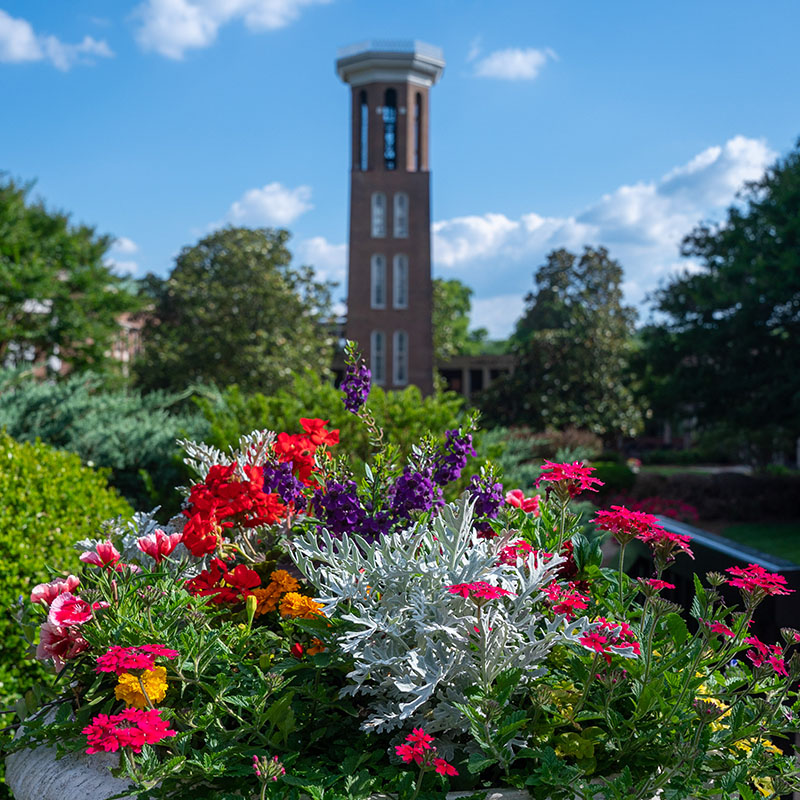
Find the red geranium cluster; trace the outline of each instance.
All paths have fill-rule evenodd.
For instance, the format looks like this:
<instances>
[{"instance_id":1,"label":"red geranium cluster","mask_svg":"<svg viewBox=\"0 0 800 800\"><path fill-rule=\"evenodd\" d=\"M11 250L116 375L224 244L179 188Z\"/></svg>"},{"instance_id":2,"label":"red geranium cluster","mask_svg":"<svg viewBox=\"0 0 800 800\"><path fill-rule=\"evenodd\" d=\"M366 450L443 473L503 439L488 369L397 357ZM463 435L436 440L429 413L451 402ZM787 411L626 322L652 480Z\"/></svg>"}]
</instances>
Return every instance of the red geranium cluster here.
<instances>
[{"instance_id":1,"label":"red geranium cluster","mask_svg":"<svg viewBox=\"0 0 800 800\"><path fill-rule=\"evenodd\" d=\"M255 571L239 563L232 571L220 558L213 558L209 569L204 570L194 578L186 581L184 585L188 592L194 596L209 596L214 604L234 603L242 599L246 599L253 589L259 586L261 582L259 575Z\"/></svg>"},{"instance_id":2,"label":"red geranium cluster","mask_svg":"<svg viewBox=\"0 0 800 800\"><path fill-rule=\"evenodd\" d=\"M542 473L534 484L538 488L543 482L556 484L556 490L558 486L565 487L569 497L575 497L584 490L595 491L594 485L603 486L603 482L591 476L595 469L578 461L571 463L556 463L545 460L542 469ZM551 488L547 486L548 494Z\"/></svg>"},{"instance_id":3,"label":"red geranium cluster","mask_svg":"<svg viewBox=\"0 0 800 800\"><path fill-rule=\"evenodd\" d=\"M142 710L134 708L129 708L115 715L100 714L94 717L91 723L81 731L87 736L87 754L102 752L115 752L123 747L130 747L133 752L139 754L144 744L155 744L166 738L176 736L176 731L169 727L169 721L163 719L158 710Z\"/></svg>"},{"instance_id":4,"label":"red geranium cluster","mask_svg":"<svg viewBox=\"0 0 800 800\"><path fill-rule=\"evenodd\" d=\"M580 593L575 583L570 582L566 587L562 586L555 581L541 590L547 597L553 612L557 614L563 614L569 622L574 619L580 611L586 610L591 601L590 597Z\"/></svg>"},{"instance_id":5,"label":"red geranium cluster","mask_svg":"<svg viewBox=\"0 0 800 800\"><path fill-rule=\"evenodd\" d=\"M210 468L204 482L193 485L188 499L189 507L184 513L189 518L183 528L183 542L193 555L200 557L214 552L217 548L222 531L237 524L249 528L275 523L285 516L286 508L277 494L266 494L263 490L263 473L261 468L253 465L245 465L242 469L246 479L240 480L236 474L237 464L215 465Z\"/></svg>"},{"instance_id":6,"label":"red geranium cluster","mask_svg":"<svg viewBox=\"0 0 800 800\"><path fill-rule=\"evenodd\" d=\"M431 769L442 775L455 776L459 774L455 768L444 759L436 756L437 749L432 745L434 738L426 733L423 728L415 728L406 737L407 744L396 745L395 749L398 756L406 763L414 762L424 770Z\"/></svg>"},{"instance_id":7,"label":"red geranium cluster","mask_svg":"<svg viewBox=\"0 0 800 800\"><path fill-rule=\"evenodd\" d=\"M291 462L293 474L307 486L313 483L311 476L315 469L315 455L319 447L333 445L339 443L339 430L326 431L328 420L301 418L300 423L304 433L300 434L279 433L274 446L274 452L280 463Z\"/></svg>"},{"instance_id":8,"label":"red geranium cluster","mask_svg":"<svg viewBox=\"0 0 800 800\"><path fill-rule=\"evenodd\" d=\"M148 644L137 646L122 646L116 645L109 648L106 653L97 658L96 672L111 672L118 675L131 670L153 670L155 666L155 658L160 657L171 659L178 657L179 653L160 644Z\"/></svg>"},{"instance_id":9,"label":"red geranium cluster","mask_svg":"<svg viewBox=\"0 0 800 800\"><path fill-rule=\"evenodd\" d=\"M767 572L761 565L749 564L746 568L736 567L727 568L726 572L735 577L726 581L729 585L739 588L747 594L759 593L765 595L787 595L795 591L787 587L785 578L778 574Z\"/></svg>"},{"instance_id":10,"label":"red geranium cluster","mask_svg":"<svg viewBox=\"0 0 800 800\"><path fill-rule=\"evenodd\" d=\"M579 639L580 644L586 648L594 651L603 655L607 663L611 664L611 656L616 653L623 656L640 655L641 649L632 629L627 623L610 621L605 618L600 617L592 631Z\"/></svg>"}]
</instances>

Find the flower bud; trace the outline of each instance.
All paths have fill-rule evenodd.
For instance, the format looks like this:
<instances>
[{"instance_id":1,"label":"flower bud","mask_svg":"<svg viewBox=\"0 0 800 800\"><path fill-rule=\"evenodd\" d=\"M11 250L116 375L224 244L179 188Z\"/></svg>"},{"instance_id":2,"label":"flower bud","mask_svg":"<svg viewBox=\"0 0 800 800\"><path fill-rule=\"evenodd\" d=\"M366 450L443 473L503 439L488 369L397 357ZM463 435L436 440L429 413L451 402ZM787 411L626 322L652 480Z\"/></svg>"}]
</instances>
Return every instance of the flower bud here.
<instances>
[{"instance_id":1,"label":"flower bud","mask_svg":"<svg viewBox=\"0 0 800 800\"><path fill-rule=\"evenodd\" d=\"M258 598L253 594L247 595L246 604L246 610L248 627L251 626L254 618L258 603Z\"/></svg>"}]
</instances>

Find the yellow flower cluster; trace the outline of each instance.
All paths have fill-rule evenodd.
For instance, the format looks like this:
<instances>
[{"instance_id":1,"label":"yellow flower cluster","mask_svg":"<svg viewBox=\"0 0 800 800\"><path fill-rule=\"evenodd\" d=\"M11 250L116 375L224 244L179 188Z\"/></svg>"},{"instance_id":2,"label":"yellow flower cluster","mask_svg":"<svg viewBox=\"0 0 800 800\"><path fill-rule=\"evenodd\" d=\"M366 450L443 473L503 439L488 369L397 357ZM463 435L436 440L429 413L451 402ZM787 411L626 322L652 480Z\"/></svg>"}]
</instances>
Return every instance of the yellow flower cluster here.
<instances>
[{"instance_id":1,"label":"yellow flower cluster","mask_svg":"<svg viewBox=\"0 0 800 800\"><path fill-rule=\"evenodd\" d=\"M144 670L139 679L134 673L124 672L118 677L118 683L115 689L116 698L122 700L129 706L144 709L148 707L147 701L142 690L142 684L151 702L155 704L165 698L167 686L166 673L166 668L162 666L155 666L153 670Z\"/></svg>"},{"instance_id":2,"label":"yellow flower cluster","mask_svg":"<svg viewBox=\"0 0 800 800\"><path fill-rule=\"evenodd\" d=\"M296 592L288 592L281 601L279 609L282 616L286 618L297 618L310 619L322 614L322 606L311 598L300 594Z\"/></svg>"},{"instance_id":3,"label":"yellow flower cluster","mask_svg":"<svg viewBox=\"0 0 800 800\"><path fill-rule=\"evenodd\" d=\"M266 587L254 589L252 593L257 599L258 603L255 614L258 616L276 610L281 597L285 594L291 592L295 592L299 587L297 580L286 571L281 569L274 571L270 574L271 581Z\"/></svg>"}]
</instances>

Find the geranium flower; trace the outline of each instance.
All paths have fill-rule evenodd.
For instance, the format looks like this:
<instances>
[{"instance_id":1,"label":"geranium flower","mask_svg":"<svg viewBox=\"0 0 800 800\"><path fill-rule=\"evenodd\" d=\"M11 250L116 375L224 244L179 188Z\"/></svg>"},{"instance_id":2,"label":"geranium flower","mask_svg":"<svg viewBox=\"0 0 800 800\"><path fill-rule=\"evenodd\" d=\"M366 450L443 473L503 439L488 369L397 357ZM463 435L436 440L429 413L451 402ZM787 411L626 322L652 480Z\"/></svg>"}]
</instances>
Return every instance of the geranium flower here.
<instances>
[{"instance_id":1,"label":"geranium flower","mask_svg":"<svg viewBox=\"0 0 800 800\"><path fill-rule=\"evenodd\" d=\"M150 669L144 671L138 676L129 672L124 672L119 675L115 693L116 698L124 701L127 705L142 709L148 707L147 697L154 704L159 702L165 698L167 689L166 668L158 665ZM147 694L146 698L142 689L142 683Z\"/></svg>"},{"instance_id":2,"label":"geranium flower","mask_svg":"<svg viewBox=\"0 0 800 800\"><path fill-rule=\"evenodd\" d=\"M194 596L208 596L214 604L239 602L250 594L252 590L260 584L260 578L256 572L241 564L237 565L232 572L220 558L212 558L210 569L204 570L194 578L186 581L184 585L188 592Z\"/></svg>"},{"instance_id":3,"label":"geranium flower","mask_svg":"<svg viewBox=\"0 0 800 800\"><path fill-rule=\"evenodd\" d=\"M450 585L444 587L448 592L465 598L469 598L487 600L496 599L502 596L511 596L513 593L500 587L492 585L483 581L478 582Z\"/></svg>"},{"instance_id":4,"label":"geranium flower","mask_svg":"<svg viewBox=\"0 0 800 800\"><path fill-rule=\"evenodd\" d=\"M169 722L161 717L158 710L142 710L130 708L112 716L101 714L93 718L91 723L80 732L87 736L87 754L102 752L115 752L124 747L130 747L134 753L141 753L144 744L156 744L162 740L176 735L176 731L170 729Z\"/></svg>"},{"instance_id":5,"label":"geranium flower","mask_svg":"<svg viewBox=\"0 0 800 800\"><path fill-rule=\"evenodd\" d=\"M114 566L120 561L121 555L116 549L112 542L108 540L97 544L94 551L84 551L78 558L83 562L95 566L105 567Z\"/></svg>"},{"instance_id":6,"label":"geranium flower","mask_svg":"<svg viewBox=\"0 0 800 800\"><path fill-rule=\"evenodd\" d=\"M80 626L60 626L48 620L40 628L40 637L36 652L36 658L40 660L53 659L55 669L59 671L63 668L65 661L72 659L81 653L89 649L89 643L82 635Z\"/></svg>"},{"instance_id":7,"label":"geranium flower","mask_svg":"<svg viewBox=\"0 0 800 800\"><path fill-rule=\"evenodd\" d=\"M535 495L531 497L526 498L521 489L515 489L507 492L505 496L505 500L506 504L522 509L526 513L532 513L535 518L540 515L539 508L539 496Z\"/></svg>"},{"instance_id":8,"label":"geranium flower","mask_svg":"<svg viewBox=\"0 0 800 800\"><path fill-rule=\"evenodd\" d=\"M288 592L283 598L280 603L279 608L280 614L285 618L294 618L311 619L316 617L322 615L322 605L316 602L311 598L295 592Z\"/></svg>"},{"instance_id":9,"label":"geranium flower","mask_svg":"<svg viewBox=\"0 0 800 800\"><path fill-rule=\"evenodd\" d=\"M80 586L80 580L77 576L69 575L65 579L61 580L57 579L50 582L36 585L33 589L31 593L30 599L32 603L38 603L48 607L60 594L67 592L71 593Z\"/></svg>"},{"instance_id":10,"label":"geranium flower","mask_svg":"<svg viewBox=\"0 0 800 800\"><path fill-rule=\"evenodd\" d=\"M181 542L183 538L183 533L166 534L163 530L157 529L152 533L142 537L138 538L136 544L138 549L155 560L156 564L160 564L163 559L171 554Z\"/></svg>"},{"instance_id":11,"label":"geranium flower","mask_svg":"<svg viewBox=\"0 0 800 800\"><path fill-rule=\"evenodd\" d=\"M739 588L744 592L750 594L757 592L767 595L788 595L796 590L787 588L785 578L778 574L768 572L761 566L754 564L748 564L746 568L734 567L729 568L725 571L734 577L726 581L729 585Z\"/></svg>"},{"instance_id":12,"label":"geranium flower","mask_svg":"<svg viewBox=\"0 0 800 800\"><path fill-rule=\"evenodd\" d=\"M538 488L542 482L560 484L565 486L570 497L575 497L584 490L595 491L594 485L600 486L604 485L602 481L590 476L595 469L580 462L576 461L572 463L555 463L545 459L542 469L542 473L536 481L535 486Z\"/></svg>"},{"instance_id":13,"label":"geranium flower","mask_svg":"<svg viewBox=\"0 0 800 800\"><path fill-rule=\"evenodd\" d=\"M301 426L310 439L311 443L317 446L325 446L334 445L339 443L339 430L334 430L328 431L325 427L329 424L328 420L301 418L299 419Z\"/></svg>"},{"instance_id":14,"label":"geranium flower","mask_svg":"<svg viewBox=\"0 0 800 800\"><path fill-rule=\"evenodd\" d=\"M163 657L170 659L178 658L179 653L160 644L147 644L145 645L127 647L116 645L109 648L106 653L97 658L96 672L113 672L120 676L123 672L138 670L154 670L156 657Z\"/></svg>"}]
</instances>

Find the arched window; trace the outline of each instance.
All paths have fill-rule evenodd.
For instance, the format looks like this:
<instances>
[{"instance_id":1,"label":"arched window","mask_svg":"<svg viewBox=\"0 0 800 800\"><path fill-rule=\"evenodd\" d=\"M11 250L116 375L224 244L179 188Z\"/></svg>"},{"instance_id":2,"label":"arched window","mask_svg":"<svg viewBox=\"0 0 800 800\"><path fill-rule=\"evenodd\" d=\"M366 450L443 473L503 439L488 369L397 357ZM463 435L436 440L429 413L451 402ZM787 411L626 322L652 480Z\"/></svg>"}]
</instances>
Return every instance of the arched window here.
<instances>
[{"instance_id":1,"label":"arched window","mask_svg":"<svg viewBox=\"0 0 800 800\"><path fill-rule=\"evenodd\" d=\"M404 309L408 308L408 257L404 254L396 254L393 259L393 307L396 309Z\"/></svg>"},{"instance_id":2,"label":"arched window","mask_svg":"<svg viewBox=\"0 0 800 800\"><path fill-rule=\"evenodd\" d=\"M380 192L374 192L371 196L371 236L374 238L386 237L386 197L384 193Z\"/></svg>"},{"instance_id":3,"label":"arched window","mask_svg":"<svg viewBox=\"0 0 800 800\"><path fill-rule=\"evenodd\" d=\"M370 368L373 382L378 385L384 385L386 378L386 348L385 333L382 331L372 331L370 337Z\"/></svg>"},{"instance_id":4,"label":"arched window","mask_svg":"<svg viewBox=\"0 0 800 800\"><path fill-rule=\"evenodd\" d=\"M397 92L392 88L386 89L383 110L384 138L384 165L386 170L395 170L397 164L396 141L397 105Z\"/></svg>"},{"instance_id":5,"label":"arched window","mask_svg":"<svg viewBox=\"0 0 800 800\"><path fill-rule=\"evenodd\" d=\"M365 172L368 168L368 138L369 118L367 94L364 90L360 94L360 116L359 139L359 169Z\"/></svg>"},{"instance_id":6,"label":"arched window","mask_svg":"<svg viewBox=\"0 0 800 800\"><path fill-rule=\"evenodd\" d=\"M417 92L415 96L414 115L414 167L415 171L419 171L421 167L421 148L422 100L421 93Z\"/></svg>"},{"instance_id":7,"label":"arched window","mask_svg":"<svg viewBox=\"0 0 800 800\"><path fill-rule=\"evenodd\" d=\"M399 330L394 332L393 337L393 383L396 385L404 385L408 383L408 336L405 331Z\"/></svg>"},{"instance_id":8,"label":"arched window","mask_svg":"<svg viewBox=\"0 0 800 800\"><path fill-rule=\"evenodd\" d=\"M374 253L371 257L371 307L374 309L382 309L386 307L386 260L384 255Z\"/></svg>"},{"instance_id":9,"label":"arched window","mask_svg":"<svg viewBox=\"0 0 800 800\"><path fill-rule=\"evenodd\" d=\"M394 193L393 205L394 203L393 216L393 227L394 237L399 238L406 238L409 234L409 199L407 194L403 192Z\"/></svg>"}]
</instances>

